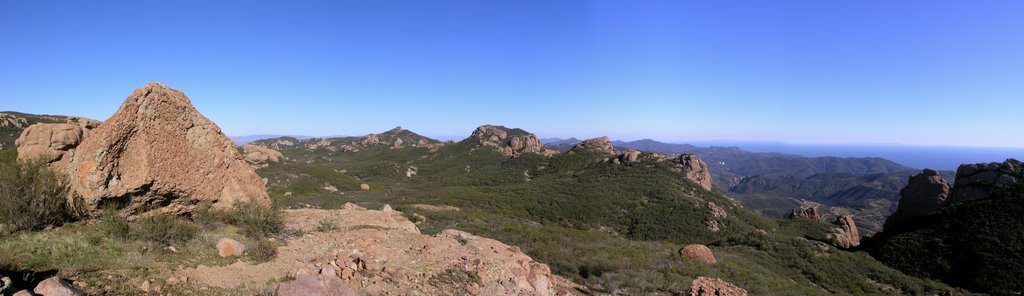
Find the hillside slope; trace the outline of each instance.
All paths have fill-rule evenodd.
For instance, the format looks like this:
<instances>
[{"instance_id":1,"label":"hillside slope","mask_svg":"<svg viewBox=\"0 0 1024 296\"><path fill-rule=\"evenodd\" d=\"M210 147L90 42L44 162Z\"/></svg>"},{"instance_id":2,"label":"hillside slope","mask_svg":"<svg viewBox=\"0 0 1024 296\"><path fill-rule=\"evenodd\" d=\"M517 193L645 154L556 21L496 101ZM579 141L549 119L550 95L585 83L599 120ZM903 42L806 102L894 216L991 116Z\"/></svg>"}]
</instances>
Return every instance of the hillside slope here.
<instances>
[{"instance_id":1,"label":"hillside slope","mask_svg":"<svg viewBox=\"0 0 1024 296\"><path fill-rule=\"evenodd\" d=\"M758 295L804 295L902 292L912 294L935 293L948 290L943 285L911 277L884 266L862 253L851 253L831 245L834 226L802 219L772 220L751 212L716 191L708 191L691 181L670 157L649 153L627 156L586 149L565 154L510 153L509 146L481 146L478 136L470 136L465 140L435 148L374 146L356 151L333 151L299 145L278 145L287 159L257 171L269 180L269 190L278 202L296 208L338 208L348 201L373 208L387 203L410 216L425 233L437 233L446 228L457 228L521 247L524 253L551 266L552 272L581 284L594 293L652 293L665 295L686 292L692 279L702 276L721 278ZM708 244L720 263L708 264L680 258L678 251L688 244ZM272 146L287 138L263 142ZM362 190L356 184L367 184Z\"/></svg>"}]
</instances>

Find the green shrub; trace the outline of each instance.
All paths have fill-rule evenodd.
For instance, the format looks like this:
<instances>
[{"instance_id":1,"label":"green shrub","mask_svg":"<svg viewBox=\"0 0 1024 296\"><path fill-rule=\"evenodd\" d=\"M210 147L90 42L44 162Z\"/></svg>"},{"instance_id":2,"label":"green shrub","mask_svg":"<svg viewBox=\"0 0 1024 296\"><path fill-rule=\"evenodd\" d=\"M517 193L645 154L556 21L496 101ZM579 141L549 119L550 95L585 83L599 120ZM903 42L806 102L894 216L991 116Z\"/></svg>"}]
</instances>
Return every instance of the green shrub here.
<instances>
[{"instance_id":1,"label":"green shrub","mask_svg":"<svg viewBox=\"0 0 1024 296\"><path fill-rule=\"evenodd\" d=\"M247 250L247 254L253 259L259 262L264 262L269 261L273 259L277 256L277 252L276 247L273 243L265 239L257 239L252 242Z\"/></svg>"},{"instance_id":2,"label":"green shrub","mask_svg":"<svg viewBox=\"0 0 1024 296\"><path fill-rule=\"evenodd\" d=\"M169 245L177 243L182 243L195 238L200 230L199 224L174 216L166 214L156 214L137 220L132 230L132 237L136 239L163 245Z\"/></svg>"},{"instance_id":3,"label":"green shrub","mask_svg":"<svg viewBox=\"0 0 1024 296\"><path fill-rule=\"evenodd\" d=\"M232 222L241 229L246 236L252 238L261 238L278 234L282 232L284 228L284 221L282 215L281 210L277 207L248 202L246 203L240 203L236 205L236 212Z\"/></svg>"},{"instance_id":4,"label":"green shrub","mask_svg":"<svg viewBox=\"0 0 1024 296\"><path fill-rule=\"evenodd\" d=\"M104 214L99 220L99 225L106 237L121 240L128 240L131 236L131 232L130 225L126 218L122 217L111 211Z\"/></svg>"},{"instance_id":5,"label":"green shrub","mask_svg":"<svg viewBox=\"0 0 1024 296\"><path fill-rule=\"evenodd\" d=\"M76 216L67 202L67 188L66 183L49 169L46 163L40 160L20 162L9 156L5 156L0 162L0 223L9 231L38 230L51 225L58 225L70 221Z\"/></svg>"}]
</instances>

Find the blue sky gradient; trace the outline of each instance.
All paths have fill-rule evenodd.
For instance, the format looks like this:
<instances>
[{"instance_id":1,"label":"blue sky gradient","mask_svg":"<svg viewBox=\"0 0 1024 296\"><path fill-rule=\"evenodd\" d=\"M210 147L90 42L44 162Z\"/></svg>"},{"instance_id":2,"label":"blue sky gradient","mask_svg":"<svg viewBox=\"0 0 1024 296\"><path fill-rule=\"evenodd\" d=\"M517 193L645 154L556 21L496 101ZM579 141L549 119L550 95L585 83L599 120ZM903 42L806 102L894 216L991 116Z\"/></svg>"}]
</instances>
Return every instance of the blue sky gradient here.
<instances>
[{"instance_id":1,"label":"blue sky gradient","mask_svg":"<svg viewBox=\"0 0 1024 296\"><path fill-rule=\"evenodd\" d=\"M434 137L464 137L480 124L498 124L523 128L544 137L591 137L604 135L623 140L650 138L672 142L701 141L725 139L801 143L898 143L914 145L1024 147L1024 6L1024 1L819 1L418 1L118 1L14 1L0 1L0 109L34 113L78 115L105 120L132 90L154 80L184 91L201 112L218 123L227 134L357 135L387 130L397 125Z\"/></svg>"}]
</instances>

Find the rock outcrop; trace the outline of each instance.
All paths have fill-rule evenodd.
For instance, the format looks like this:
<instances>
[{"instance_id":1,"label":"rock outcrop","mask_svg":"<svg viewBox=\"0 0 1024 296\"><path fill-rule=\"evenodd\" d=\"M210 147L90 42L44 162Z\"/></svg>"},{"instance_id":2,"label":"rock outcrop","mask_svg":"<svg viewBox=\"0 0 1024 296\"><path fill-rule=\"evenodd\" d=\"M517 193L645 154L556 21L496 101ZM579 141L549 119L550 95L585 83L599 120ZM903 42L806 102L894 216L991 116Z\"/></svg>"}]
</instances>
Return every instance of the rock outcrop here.
<instances>
[{"instance_id":1,"label":"rock outcrop","mask_svg":"<svg viewBox=\"0 0 1024 296\"><path fill-rule=\"evenodd\" d=\"M999 188L1009 188L1014 186L1020 182L1024 182L1021 172L1024 168L1021 162L1012 158L1000 163L974 164L965 164L960 166L957 171L955 182L955 187L950 197L950 203L959 203L974 200L987 198L991 196L992 190Z\"/></svg>"},{"instance_id":2,"label":"rock outcrop","mask_svg":"<svg viewBox=\"0 0 1024 296\"><path fill-rule=\"evenodd\" d=\"M713 264L717 263L717 260L713 253L707 246L698 244L692 244L684 247L679 252L682 257L686 259L709 264Z\"/></svg>"},{"instance_id":3,"label":"rock outcrop","mask_svg":"<svg viewBox=\"0 0 1024 296\"><path fill-rule=\"evenodd\" d=\"M242 147L245 160L252 166L255 168L260 168L268 166L271 163L279 163L284 157L282 153L273 149L261 146L251 144L247 144Z\"/></svg>"},{"instance_id":4,"label":"rock outcrop","mask_svg":"<svg viewBox=\"0 0 1024 296\"><path fill-rule=\"evenodd\" d=\"M518 157L525 153L534 153L544 155L552 155L558 152L546 148L534 134L518 129L510 129L502 126L484 125L474 130L469 139L477 145L494 149L506 156L513 157Z\"/></svg>"},{"instance_id":5,"label":"rock outcrop","mask_svg":"<svg viewBox=\"0 0 1024 296\"><path fill-rule=\"evenodd\" d=\"M269 262L257 264L241 262L225 266L202 266L177 270L175 276L186 276L199 285L231 289L240 286L257 286L286 277L299 279L306 275L313 276L317 285L307 279L303 285L314 288L328 284L337 279L360 295L451 295L455 294L482 295L571 295L577 286L566 279L552 274L547 265L534 261L516 247L506 245L498 241L455 230L445 230L434 236L422 235L418 228L400 212L370 210L347 203L342 209L334 210L301 209L284 211L288 227L300 230L303 235L288 240L286 245L279 248L277 257ZM316 230L323 222L338 226L333 230ZM286 287L292 287L293 283L281 284Z\"/></svg>"},{"instance_id":6,"label":"rock outcrop","mask_svg":"<svg viewBox=\"0 0 1024 296\"><path fill-rule=\"evenodd\" d=\"M791 219L798 218L802 218L809 219L813 221L817 222L821 221L821 217L818 212L817 208L811 207L805 207L807 208L795 209L786 217Z\"/></svg>"},{"instance_id":7,"label":"rock outcrop","mask_svg":"<svg viewBox=\"0 0 1024 296\"><path fill-rule=\"evenodd\" d=\"M75 148L80 144L85 135L85 130L80 126L76 124L50 123L40 123L27 127L15 142L18 152L19 159L23 160L39 159L49 163L60 162L63 160L61 167L70 160Z\"/></svg>"},{"instance_id":8,"label":"rock outcrop","mask_svg":"<svg viewBox=\"0 0 1024 296\"><path fill-rule=\"evenodd\" d=\"M67 176L72 197L81 201L85 210L97 211L108 206L114 206L129 214L142 212L157 208L174 213L190 212L200 202L209 202L218 207L229 207L238 202L250 201L269 204L269 198L261 178L247 164L233 144L214 123L200 114L183 93L158 83L151 83L134 91L111 118L90 131L91 123L33 126L23 132L18 150L31 151L25 157L32 155L59 155L54 170Z\"/></svg>"},{"instance_id":9,"label":"rock outcrop","mask_svg":"<svg viewBox=\"0 0 1024 296\"><path fill-rule=\"evenodd\" d=\"M683 154L675 159L675 164L676 168L684 172L687 178L697 184L702 188L709 191L713 190L713 183L711 174L706 163L694 154Z\"/></svg>"},{"instance_id":10,"label":"rock outcrop","mask_svg":"<svg viewBox=\"0 0 1024 296\"><path fill-rule=\"evenodd\" d=\"M321 269L320 273L316 275L305 274L299 276L294 280L282 283L278 286L275 292L275 296L356 296L357 294L343 282L340 279L332 267L328 266Z\"/></svg>"},{"instance_id":11,"label":"rock outcrop","mask_svg":"<svg viewBox=\"0 0 1024 296\"><path fill-rule=\"evenodd\" d=\"M57 277L51 277L39 283L33 290L35 294L43 296L83 296L86 294L69 283Z\"/></svg>"},{"instance_id":12,"label":"rock outcrop","mask_svg":"<svg viewBox=\"0 0 1024 296\"><path fill-rule=\"evenodd\" d=\"M690 295L693 296L744 296L748 295L746 290L729 283L721 279L705 277L701 276L696 278L692 281Z\"/></svg>"},{"instance_id":13,"label":"rock outcrop","mask_svg":"<svg viewBox=\"0 0 1024 296\"><path fill-rule=\"evenodd\" d=\"M1024 181L1024 164L1017 160L1012 158L1000 163L962 164L957 171L954 186L952 186L935 171L927 168L920 174L910 177L907 186L900 191L901 197L896 211L888 217L885 223L886 230L900 223L911 219L925 216L940 210L945 207L960 203L989 198L996 191L1017 186Z\"/></svg>"},{"instance_id":14,"label":"rock outcrop","mask_svg":"<svg viewBox=\"0 0 1024 296\"><path fill-rule=\"evenodd\" d=\"M853 217L848 215L839 216L833 224L837 226L831 235L836 245L842 248L852 248L860 245L861 237Z\"/></svg>"},{"instance_id":15,"label":"rock outcrop","mask_svg":"<svg viewBox=\"0 0 1024 296\"><path fill-rule=\"evenodd\" d=\"M611 143L608 137L604 136L603 137L595 138L582 141L571 148L568 153L574 153L582 151L595 151L600 153L610 155L614 155L618 153Z\"/></svg>"},{"instance_id":16,"label":"rock outcrop","mask_svg":"<svg viewBox=\"0 0 1024 296\"><path fill-rule=\"evenodd\" d=\"M900 192L901 197L896 210L886 221L885 225L891 225L903 220L924 216L937 210L948 204L951 188L948 182L941 177L937 171L929 169L924 169L921 173L913 176L908 179L908 183Z\"/></svg>"}]
</instances>

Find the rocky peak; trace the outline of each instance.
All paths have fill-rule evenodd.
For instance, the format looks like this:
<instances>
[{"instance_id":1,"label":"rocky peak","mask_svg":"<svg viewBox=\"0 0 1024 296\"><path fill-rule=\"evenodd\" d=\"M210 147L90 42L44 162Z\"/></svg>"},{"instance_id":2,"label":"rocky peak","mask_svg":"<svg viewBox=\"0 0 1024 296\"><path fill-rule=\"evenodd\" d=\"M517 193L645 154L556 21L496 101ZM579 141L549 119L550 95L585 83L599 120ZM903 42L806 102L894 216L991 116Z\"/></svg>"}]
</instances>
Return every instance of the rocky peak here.
<instances>
[{"instance_id":1,"label":"rocky peak","mask_svg":"<svg viewBox=\"0 0 1024 296\"><path fill-rule=\"evenodd\" d=\"M246 163L232 141L228 139L214 123L199 113L185 94L159 83L151 83L132 92L113 116L86 135L82 130L85 125L71 124L45 126L25 131L22 137L41 139L46 137L34 135L48 135L50 148L66 149L64 157L71 156L63 166L55 167L58 172L68 175L72 197L80 198L86 210L96 211L110 205L123 209L126 213L137 213L157 208L170 212L189 212L201 201L206 200L219 207L228 207L237 202L250 201L270 203L262 179ZM22 140L19 149L31 149L44 141Z\"/></svg>"},{"instance_id":2,"label":"rocky peak","mask_svg":"<svg viewBox=\"0 0 1024 296\"><path fill-rule=\"evenodd\" d=\"M506 156L517 157L525 153L535 153L545 155L552 155L558 153L553 150L547 149L534 134L518 129L510 129L503 126L484 125L477 128L468 139L479 146L492 148Z\"/></svg>"},{"instance_id":3,"label":"rocky peak","mask_svg":"<svg viewBox=\"0 0 1024 296\"><path fill-rule=\"evenodd\" d=\"M600 152L604 154L613 155L618 153L611 143L608 137L602 135L602 137L585 140L578 143L571 149L570 148L570 153L582 151L595 151Z\"/></svg>"},{"instance_id":4,"label":"rocky peak","mask_svg":"<svg viewBox=\"0 0 1024 296\"><path fill-rule=\"evenodd\" d=\"M886 221L886 227L905 219L924 216L941 208L947 204L951 191L949 183L940 176L939 172L929 169L924 169L922 173L909 177L908 183L900 192L901 197L896 210Z\"/></svg>"},{"instance_id":5,"label":"rocky peak","mask_svg":"<svg viewBox=\"0 0 1024 296\"><path fill-rule=\"evenodd\" d=\"M694 154L684 154L674 159L676 168L686 173L686 178L698 184L702 188L709 191L713 190L712 178L710 172L706 163Z\"/></svg>"},{"instance_id":6,"label":"rocky peak","mask_svg":"<svg viewBox=\"0 0 1024 296\"><path fill-rule=\"evenodd\" d=\"M1024 166L1020 161L1011 158L1001 163L973 164L965 164L960 166L957 171L954 188L950 200L951 203L958 203L973 200L982 199L990 197L993 188L1007 188L1012 187L1023 181L1021 176L1024 175Z\"/></svg>"},{"instance_id":7,"label":"rocky peak","mask_svg":"<svg viewBox=\"0 0 1024 296\"><path fill-rule=\"evenodd\" d=\"M955 185L951 187L948 182L941 177L937 171L926 169L921 173L911 177L905 187L900 191L901 197L896 211L886 219L885 229L889 229L894 225L912 218L925 216L948 206L969 201L990 198L993 193L1002 188L1010 188L1024 182L1024 166L1020 161L1011 158L1001 163L964 164L959 167L956 176Z\"/></svg>"}]
</instances>

